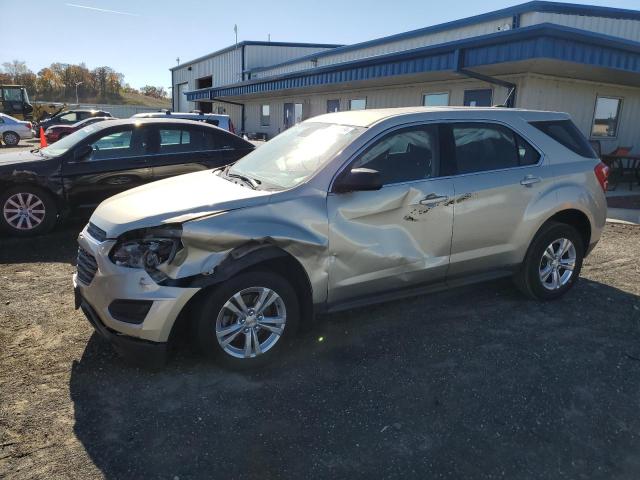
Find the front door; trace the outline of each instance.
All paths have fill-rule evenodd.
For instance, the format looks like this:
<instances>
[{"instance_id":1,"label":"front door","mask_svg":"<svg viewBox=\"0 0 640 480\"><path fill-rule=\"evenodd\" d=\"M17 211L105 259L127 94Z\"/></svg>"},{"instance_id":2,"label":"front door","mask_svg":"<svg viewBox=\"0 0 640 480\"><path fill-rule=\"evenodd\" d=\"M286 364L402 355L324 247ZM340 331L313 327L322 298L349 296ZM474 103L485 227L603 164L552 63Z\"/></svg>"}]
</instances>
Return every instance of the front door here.
<instances>
[{"instance_id":1,"label":"front door","mask_svg":"<svg viewBox=\"0 0 640 480\"><path fill-rule=\"evenodd\" d=\"M464 106L479 107L488 107L492 106L492 89L477 89L475 90L465 90L464 95Z\"/></svg>"},{"instance_id":2,"label":"front door","mask_svg":"<svg viewBox=\"0 0 640 480\"><path fill-rule=\"evenodd\" d=\"M448 268L453 218L453 207L448 201L453 195L453 181L449 178L439 178L438 128L429 124L398 129L373 142L344 172L357 168L367 168L379 171L384 185L381 190L344 193L330 193L328 197L329 247L332 257L329 272L329 303L339 303L378 293L387 293L408 287L444 282Z\"/></svg>"},{"instance_id":3,"label":"front door","mask_svg":"<svg viewBox=\"0 0 640 480\"><path fill-rule=\"evenodd\" d=\"M79 144L63 164L63 183L66 195L70 206L74 208L92 208L107 198L128 189L138 186L151 180L151 169L147 164L147 160L144 141L144 129L131 126L124 126L105 129L100 137L91 139L89 144L91 148L84 144ZM84 155L79 155L83 148L87 149Z\"/></svg>"},{"instance_id":4,"label":"front door","mask_svg":"<svg viewBox=\"0 0 640 480\"><path fill-rule=\"evenodd\" d=\"M450 267L448 276L451 280L471 274L510 267L522 260L518 256L524 244L531 239L522 237L529 231L520 227L527 218L528 207L548 184L540 153L519 135L503 125L479 122L466 123L443 124L443 162L453 175L455 194L455 220L453 230Z\"/></svg>"}]
</instances>

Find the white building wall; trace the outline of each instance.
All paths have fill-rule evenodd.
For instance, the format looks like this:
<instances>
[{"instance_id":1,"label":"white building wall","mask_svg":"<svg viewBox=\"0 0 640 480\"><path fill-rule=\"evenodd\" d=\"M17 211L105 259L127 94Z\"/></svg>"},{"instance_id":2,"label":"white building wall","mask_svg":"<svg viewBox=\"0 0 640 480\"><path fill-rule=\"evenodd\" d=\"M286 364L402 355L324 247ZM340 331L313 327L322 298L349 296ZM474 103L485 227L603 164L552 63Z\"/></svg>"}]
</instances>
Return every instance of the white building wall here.
<instances>
[{"instance_id":1,"label":"white building wall","mask_svg":"<svg viewBox=\"0 0 640 480\"><path fill-rule=\"evenodd\" d=\"M421 83L386 87L349 89L330 93L305 94L259 99L245 102L246 131L252 133L266 133L270 139L284 129L284 103L303 103L303 119L327 113L327 100L340 100L340 111L349 110L349 101L353 99L366 98L367 104L367 109L392 107L417 106L422 105L424 94L449 92L450 106L463 106L464 90L492 88L493 92L493 104L500 103L504 101L508 92L505 88L474 80L462 80L458 81ZM263 104L270 104L270 126L260 126L260 109ZM521 80L518 76L504 78L517 83Z\"/></svg>"},{"instance_id":2,"label":"white building wall","mask_svg":"<svg viewBox=\"0 0 640 480\"><path fill-rule=\"evenodd\" d=\"M390 53L409 50L487 34L496 32L502 29L510 29L512 22L512 16L498 19L449 30L421 35L415 37L389 41L381 44L340 52L339 50L334 53L319 57L317 61L317 67L324 66ZM315 66L309 59L258 72L253 73L251 78L260 78L288 73L312 68Z\"/></svg>"},{"instance_id":3,"label":"white building wall","mask_svg":"<svg viewBox=\"0 0 640 480\"><path fill-rule=\"evenodd\" d=\"M521 27L529 26L542 23L551 23L584 30L622 38L635 41L640 41L640 20L635 20L627 19L565 14L546 12L529 12L521 15L520 23Z\"/></svg>"},{"instance_id":4,"label":"white building wall","mask_svg":"<svg viewBox=\"0 0 640 480\"><path fill-rule=\"evenodd\" d=\"M637 115L640 110L640 88L629 87L617 85L567 79L532 74L527 76L518 94L518 105L524 108L566 112L570 114L578 127L589 139L590 136L597 95L622 98L622 109L618 129L618 137L609 139L595 138L601 142L603 154L614 150L618 146L634 146L637 151L640 147L640 122Z\"/></svg>"},{"instance_id":5,"label":"white building wall","mask_svg":"<svg viewBox=\"0 0 640 480\"><path fill-rule=\"evenodd\" d=\"M308 47L294 47L282 46L260 45L247 45L245 48L245 69L269 66L314 53L329 50L332 48Z\"/></svg>"}]
</instances>

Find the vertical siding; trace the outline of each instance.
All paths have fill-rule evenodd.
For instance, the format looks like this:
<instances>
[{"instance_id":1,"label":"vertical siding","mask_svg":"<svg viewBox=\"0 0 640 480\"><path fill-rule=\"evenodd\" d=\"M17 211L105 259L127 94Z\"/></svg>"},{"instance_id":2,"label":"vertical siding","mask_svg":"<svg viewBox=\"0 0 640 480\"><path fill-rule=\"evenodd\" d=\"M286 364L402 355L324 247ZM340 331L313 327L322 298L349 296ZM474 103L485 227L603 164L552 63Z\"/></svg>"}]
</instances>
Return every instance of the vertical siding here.
<instances>
[{"instance_id":1,"label":"vertical siding","mask_svg":"<svg viewBox=\"0 0 640 480\"><path fill-rule=\"evenodd\" d=\"M387 42L372 46L364 47L343 52L337 51L332 54L324 55L318 58L317 66L323 66L380 55L413 49L497 32L501 28L506 25L511 26L512 17L498 19L444 31L420 35L410 38ZM308 69L314 66L310 60L306 60L262 71L255 74L255 78L260 78Z\"/></svg>"},{"instance_id":2,"label":"vertical siding","mask_svg":"<svg viewBox=\"0 0 640 480\"><path fill-rule=\"evenodd\" d=\"M297 47L281 46L259 45L247 45L245 48L245 68L250 69L250 68L265 67L314 53L329 50L331 48L309 47Z\"/></svg>"},{"instance_id":3,"label":"vertical siding","mask_svg":"<svg viewBox=\"0 0 640 480\"><path fill-rule=\"evenodd\" d=\"M637 151L640 146L640 124L637 113L640 109L640 88L629 87L591 82L534 75L529 75L526 79L524 87L519 94L520 105L525 108L547 110L560 111L569 113L580 130L588 137L590 136L595 104L597 95L619 97L623 99L622 110L618 128L618 137L614 139L606 139L598 138L602 145L602 152L608 152L620 145L634 145Z\"/></svg>"},{"instance_id":4,"label":"vertical siding","mask_svg":"<svg viewBox=\"0 0 640 480\"><path fill-rule=\"evenodd\" d=\"M413 106L422 105L422 96L427 93L449 92L450 105L459 106L463 105L464 91L470 89L493 88L493 103L500 103L506 98L507 90L502 87L489 85L483 82L472 80L461 80L446 82L430 82L407 85L399 85L387 87L350 89L329 93L306 94L277 97L266 97L262 99L250 100L246 102L246 131L252 133L265 133L271 138L283 130L284 126L284 103L303 103L303 115L305 119L327 113L327 100L340 100L340 110L348 110L350 99L367 97L367 109L378 108ZM260 125L260 109L262 104L270 104L270 125L266 127ZM518 77L508 79L516 83L520 81Z\"/></svg>"},{"instance_id":5,"label":"vertical siding","mask_svg":"<svg viewBox=\"0 0 640 480\"><path fill-rule=\"evenodd\" d=\"M547 12L529 12L521 15L521 26L523 27L543 23L551 23L608 35L635 41L640 41L640 21L628 19L597 17L593 16L562 14Z\"/></svg>"}]
</instances>

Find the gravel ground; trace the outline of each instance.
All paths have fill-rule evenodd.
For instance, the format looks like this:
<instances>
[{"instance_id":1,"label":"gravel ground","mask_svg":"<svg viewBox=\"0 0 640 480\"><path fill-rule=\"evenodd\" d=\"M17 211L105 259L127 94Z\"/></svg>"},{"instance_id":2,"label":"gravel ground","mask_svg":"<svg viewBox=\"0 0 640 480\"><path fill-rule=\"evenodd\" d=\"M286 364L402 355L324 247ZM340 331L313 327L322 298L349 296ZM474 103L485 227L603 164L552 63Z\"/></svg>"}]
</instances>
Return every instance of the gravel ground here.
<instances>
[{"instance_id":1,"label":"gravel ground","mask_svg":"<svg viewBox=\"0 0 640 480\"><path fill-rule=\"evenodd\" d=\"M73 306L71 283L78 225L71 225L44 238L28 240L0 239L0 441L0 479L103 478L429 478L640 479L640 227L609 224L600 245L586 261L581 282L563 300L544 304L526 300L505 280L328 316L274 365L259 372L230 374L185 348L160 372L152 373L127 366L100 340Z\"/></svg>"}]
</instances>

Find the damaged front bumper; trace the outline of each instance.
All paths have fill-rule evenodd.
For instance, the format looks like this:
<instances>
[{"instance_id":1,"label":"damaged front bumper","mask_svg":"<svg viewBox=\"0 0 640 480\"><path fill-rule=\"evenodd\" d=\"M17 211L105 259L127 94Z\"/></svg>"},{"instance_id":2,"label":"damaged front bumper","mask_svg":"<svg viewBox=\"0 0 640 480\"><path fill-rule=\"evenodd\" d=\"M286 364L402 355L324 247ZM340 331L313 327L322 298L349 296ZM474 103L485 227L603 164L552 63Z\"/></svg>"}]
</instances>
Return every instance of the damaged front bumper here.
<instances>
[{"instance_id":1,"label":"damaged front bumper","mask_svg":"<svg viewBox=\"0 0 640 480\"><path fill-rule=\"evenodd\" d=\"M144 270L114 265L108 257L109 252L116 242L112 240L99 241L90 236L86 228L79 236L78 272L73 277L74 289L76 297L76 308L80 308L98 333L109 341L120 354L137 363L156 364L163 363L172 329L178 316L199 288L184 288L158 285Z\"/></svg>"}]
</instances>

